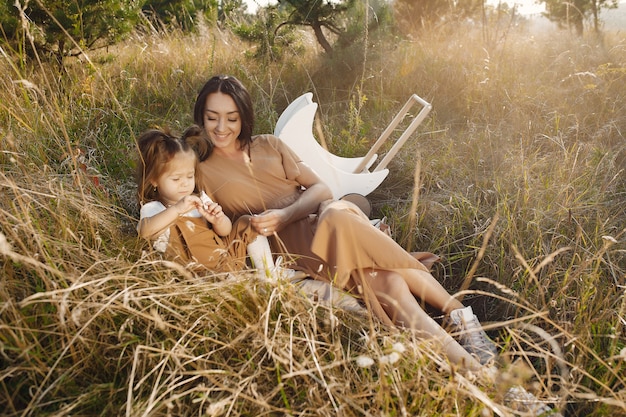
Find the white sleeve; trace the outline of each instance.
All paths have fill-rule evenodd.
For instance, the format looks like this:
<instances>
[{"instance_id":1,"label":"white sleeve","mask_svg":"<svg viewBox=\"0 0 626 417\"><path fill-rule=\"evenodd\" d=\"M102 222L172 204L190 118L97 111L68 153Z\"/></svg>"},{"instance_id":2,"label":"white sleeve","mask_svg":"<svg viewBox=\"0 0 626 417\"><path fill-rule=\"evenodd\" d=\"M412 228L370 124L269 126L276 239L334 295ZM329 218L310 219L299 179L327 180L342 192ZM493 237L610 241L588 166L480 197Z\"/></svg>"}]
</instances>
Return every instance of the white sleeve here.
<instances>
[{"instance_id":1,"label":"white sleeve","mask_svg":"<svg viewBox=\"0 0 626 417\"><path fill-rule=\"evenodd\" d=\"M166 208L161 202L157 201L152 201L143 205L140 210L140 220L147 217L152 217L157 214L165 210Z\"/></svg>"},{"instance_id":2,"label":"white sleeve","mask_svg":"<svg viewBox=\"0 0 626 417\"><path fill-rule=\"evenodd\" d=\"M148 218L158 214L165 210L166 208L161 202L157 201L153 201L143 205L140 210L140 221L144 218ZM166 229L165 231L154 240L153 245L154 249L160 252L165 252L169 241L170 234L170 230ZM137 228L140 226L138 224Z\"/></svg>"},{"instance_id":3,"label":"white sleeve","mask_svg":"<svg viewBox=\"0 0 626 417\"><path fill-rule=\"evenodd\" d=\"M139 221L137 225L137 231L139 231L139 223L143 218L147 218L152 217L157 214L165 210L166 208L161 202L157 201L152 201L143 205L140 210L140 217Z\"/></svg>"}]
</instances>

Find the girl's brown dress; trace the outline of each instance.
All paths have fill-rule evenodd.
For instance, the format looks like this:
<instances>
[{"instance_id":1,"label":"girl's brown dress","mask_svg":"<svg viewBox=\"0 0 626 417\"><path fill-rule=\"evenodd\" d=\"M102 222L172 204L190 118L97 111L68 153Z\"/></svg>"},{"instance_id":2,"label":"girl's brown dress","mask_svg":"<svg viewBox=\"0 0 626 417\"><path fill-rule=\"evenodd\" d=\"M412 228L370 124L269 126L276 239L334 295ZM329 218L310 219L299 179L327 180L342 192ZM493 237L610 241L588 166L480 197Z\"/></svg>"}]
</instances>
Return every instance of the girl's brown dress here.
<instances>
[{"instance_id":1,"label":"girl's brown dress","mask_svg":"<svg viewBox=\"0 0 626 417\"><path fill-rule=\"evenodd\" d=\"M324 280L361 297L369 309L385 323L393 324L375 296L367 280L376 279L374 274L366 278L363 269L386 270L418 269L428 271L428 267L439 258L429 253L408 253L391 238L372 225L369 220L357 206L348 201L324 201L317 213L290 224L278 233L278 238L269 238L274 251L294 260L297 267L316 279ZM296 179L300 174L298 163L303 161L277 137L270 135L261 135L254 138L249 150L250 164L237 163L214 153L199 165L197 173L198 181L202 188L213 191L214 201L219 201L225 213L234 220L243 215L259 214L266 210L286 207L298 199L302 191Z\"/></svg>"},{"instance_id":2,"label":"girl's brown dress","mask_svg":"<svg viewBox=\"0 0 626 417\"><path fill-rule=\"evenodd\" d=\"M259 235L250 226L250 216L240 216L233 225L231 232L228 236L219 236L203 216L195 210L177 218L168 229L150 240L155 251L163 253L166 259L177 262L188 268L201 272L208 270L214 272L228 272L246 269L247 245ZM165 210L165 206L160 201L151 201L142 206L140 213L140 220L145 217L151 217Z\"/></svg>"},{"instance_id":3,"label":"girl's brown dress","mask_svg":"<svg viewBox=\"0 0 626 417\"><path fill-rule=\"evenodd\" d=\"M176 222L170 226L170 237L165 254L166 258L180 263L191 269L200 271L205 269L216 272L229 272L246 269L247 244L251 242L258 234L251 229L248 216L241 217L233 224L233 228L229 236L221 237L211 228L203 217L198 218L182 216L178 218Z\"/></svg>"}]
</instances>

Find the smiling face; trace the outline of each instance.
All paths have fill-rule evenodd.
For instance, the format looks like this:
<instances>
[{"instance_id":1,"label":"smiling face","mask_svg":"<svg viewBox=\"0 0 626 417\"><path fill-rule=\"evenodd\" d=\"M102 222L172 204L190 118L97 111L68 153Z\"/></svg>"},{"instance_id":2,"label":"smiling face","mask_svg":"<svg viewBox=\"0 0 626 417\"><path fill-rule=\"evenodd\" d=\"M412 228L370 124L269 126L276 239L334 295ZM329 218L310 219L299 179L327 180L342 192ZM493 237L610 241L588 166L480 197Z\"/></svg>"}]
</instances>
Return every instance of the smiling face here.
<instances>
[{"instance_id":1,"label":"smiling face","mask_svg":"<svg viewBox=\"0 0 626 417\"><path fill-rule=\"evenodd\" d=\"M242 123L239 110L232 96L219 92L208 95L205 103L204 120L204 129L214 146L214 152L228 153L240 150L238 140L242 127Z\"/></svg>"},{"instance_id":2,"label":"smiling face","mask_svg":"<svg viewBox=\"0 0 626 417\"><path fill-rule=\"evenodd\" d=\"M163 204L167 206L175 204L184 197L192 194L195 188L195 177L196 155L192 150L177 152L168 163L156 182L151 184L157 188L159 196Z\"/></svg>"}]
</instances>

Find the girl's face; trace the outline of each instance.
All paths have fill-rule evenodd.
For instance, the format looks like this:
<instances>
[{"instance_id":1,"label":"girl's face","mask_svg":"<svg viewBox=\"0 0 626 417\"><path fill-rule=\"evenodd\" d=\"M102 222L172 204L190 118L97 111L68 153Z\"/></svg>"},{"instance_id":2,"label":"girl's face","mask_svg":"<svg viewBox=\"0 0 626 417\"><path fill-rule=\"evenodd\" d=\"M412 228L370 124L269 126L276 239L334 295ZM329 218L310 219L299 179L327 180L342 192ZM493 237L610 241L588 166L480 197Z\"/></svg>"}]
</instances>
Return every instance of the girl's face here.
<instances>
[{"instance_id":1,"label":"girl's face","mask_svg":"<svg viewBox=\"0 0 626 417\"><path fill-rule=\"evenodd\" d=\"M155 183L151 184L156 187L163 203L167 206L175 204L184 197L192 194L195 187L195 176L196 154L191 150L177 153L167 164L164 170Z\"/></svg>"},{"instance_id":2,"label":"girl's face","mask_svg":"<svg viewBox=\"0 0 626 417\"><path fill-rule=\"evenodd\" d=\"M239 111L234 100L228 95L220 92L216 92L209 95L206 100L204 115L204 128L207 134L214 146L214 151L221 152L230 152L239 150L238 139L241 132L242 123Z\"/></svg>"}]
</instances>

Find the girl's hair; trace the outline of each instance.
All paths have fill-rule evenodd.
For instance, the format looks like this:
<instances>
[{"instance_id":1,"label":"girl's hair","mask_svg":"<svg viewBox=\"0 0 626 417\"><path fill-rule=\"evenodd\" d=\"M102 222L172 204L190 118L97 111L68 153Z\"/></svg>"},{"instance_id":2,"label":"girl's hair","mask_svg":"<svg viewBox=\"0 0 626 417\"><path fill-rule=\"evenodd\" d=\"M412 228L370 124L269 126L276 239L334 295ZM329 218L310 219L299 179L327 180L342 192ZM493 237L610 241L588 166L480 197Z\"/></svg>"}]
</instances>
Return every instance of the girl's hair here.
<instances>
[{"instance_id":1,"label":"girl's hair","mask_svg":"<svg viewBox=\"0 0 626 417\"><path fill-rule=\"evenodd\" d=\"M248 147L252 140L252 136L254 121L254 112L251 97L244 85L235 77L227 75L217 75L208 80L200 91L196 100L194 108L194 121L199 127L204 127L204 116L207 97L214 93L220 92L230 96L234 101L238 109L242 124L241 132L238 138L241 148Z\"/></svg>"},{"instance_id":2,"label":"girl's hair","mask_svg":"<svg viewBox=\"0 0 626 417\"><path fill-rule=\"evenodd\" d=\"M150 129L146 131L138 138L137 143L139 150L139 160L137 164L136 180L138 188L138 197L140 204L159 199L158 191L152 184L156 182L166 169L167 165L175 155L181 152L186 152L193 151L198 155L196 148L192 147L187 141L183 141L178 137L173 135L167 130ZM196 157L196 166L198 161Z\"/></svg>"},{"instance_id":3,"label":"girl's hair","mask_svg":"<svg viewBox=\"0 0 626 417\"><path fill-rule=\"evenodd\" d=\"M181 140L190 146L196 153L199 161L204 161L210 154L213 148L213 144L206 136L204 129L197 125L192 125L185 130L181 136Z\"/></svg>"}]
</instances>

